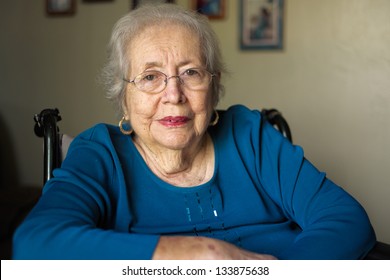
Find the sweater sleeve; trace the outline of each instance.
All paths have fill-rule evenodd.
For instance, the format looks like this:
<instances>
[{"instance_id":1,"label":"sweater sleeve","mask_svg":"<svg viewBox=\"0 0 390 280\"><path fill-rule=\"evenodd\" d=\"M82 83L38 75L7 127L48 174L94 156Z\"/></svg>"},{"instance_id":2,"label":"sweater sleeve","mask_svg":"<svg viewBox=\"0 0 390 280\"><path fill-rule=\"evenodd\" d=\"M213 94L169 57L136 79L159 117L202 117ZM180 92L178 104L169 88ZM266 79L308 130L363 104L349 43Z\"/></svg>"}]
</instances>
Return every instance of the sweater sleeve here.
<instances>
[{"instance_id":1,"label":"sweater sleeve","mask_svg":"<svg viewBox=\"0 0 390 280\"><path fill-rule=\"evenodd\" d=\"M129 233L127 227L122 225L131 223L131 215L126 204L126 189L122 177L120 166L107 132L102 128L86 132L75 139L61 168L54 171L54 177L45 185L42 196L37 204L14 234L13 259L150 259L160 236ZM118 212L124 213L119 217L129 223L123 222L121 226L116 222ZM100 139L101 143L92 140L92 138Z\"/></svg>"},{"instance_id":2,"label":"sweater sleeve","mask_svg":"<svg viewBox=\"0 0 390 280\"><path fill-rule=\"evenodd\" d=\"M262 186L270 196L283 210L286 217L298 225L302 230L290 247L285 249L283 253L277 257L284 259L356 259L364 257L373 246L375 242L375 235L366 212L358 202L349 194L326 177L325 173L319 172L304 156L302 148L293 145L287 140L268 123L264 121L261 130L261 147L258 155L260 164L258 170Z\"/></svg>"}]
</instances>

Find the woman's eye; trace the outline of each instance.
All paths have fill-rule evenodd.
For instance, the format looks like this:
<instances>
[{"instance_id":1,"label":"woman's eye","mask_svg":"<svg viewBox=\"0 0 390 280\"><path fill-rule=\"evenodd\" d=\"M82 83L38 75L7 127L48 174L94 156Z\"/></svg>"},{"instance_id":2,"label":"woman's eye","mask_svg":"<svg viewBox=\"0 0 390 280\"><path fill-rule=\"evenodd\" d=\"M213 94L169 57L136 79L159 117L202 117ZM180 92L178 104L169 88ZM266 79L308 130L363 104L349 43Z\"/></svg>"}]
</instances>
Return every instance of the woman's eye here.
<instances>
[{"instance_id":1,"label":"woman's eye","mask_svg":"<svg viewBox=\"0 0 390 280\"><path fill-rule=\"evenodd\" d=\"M189 76L199 75L199 72L195 69L190 69L186 70L184 74L188 76Z\"/></svg>"},{"instance_id":2,"label":"woman's eye","mask_svg":"<svg viewBox=\"0 0 390 280\"><path fill-rule=\"evenodd\" d=\"M156 79L158 77L156 75L152 74L147 74L149 75L145 75L143 78L143 80L148 81L152 81Z\"/></svg>"}]
</instances>

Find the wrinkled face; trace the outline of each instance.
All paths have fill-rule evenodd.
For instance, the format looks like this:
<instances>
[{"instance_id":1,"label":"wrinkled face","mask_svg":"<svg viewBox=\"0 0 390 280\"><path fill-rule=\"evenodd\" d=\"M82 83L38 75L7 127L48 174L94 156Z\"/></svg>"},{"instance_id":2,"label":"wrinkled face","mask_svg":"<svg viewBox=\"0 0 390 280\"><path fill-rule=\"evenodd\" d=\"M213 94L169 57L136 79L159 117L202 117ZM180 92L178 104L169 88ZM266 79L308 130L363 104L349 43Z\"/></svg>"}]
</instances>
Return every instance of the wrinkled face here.
<instances>
[{"instance_id":1,"label":"wrinkled face","mask_svg":"<svg viewBox=\"0 0 390 280\"><path fill-rule=\"evenodd\" d=\"M189 89L175 78L169 78L165 89L158 93L150 93L144 92L131 83L127 86L124 105L124 109L137 138L150 147L176 149L183 149L187 148L203 137L208 127L213 110L213 105L210 85L200 90ZM201 55L198 37L183 27L172 24L160 24L162 25L149 27L134 39L129 46L128 53L131 64L126 78L132 81L137 76L146 71L156 70L165 74L169 77L180 75L188 69L205 67Z\"/></svg>"}]
</instances>

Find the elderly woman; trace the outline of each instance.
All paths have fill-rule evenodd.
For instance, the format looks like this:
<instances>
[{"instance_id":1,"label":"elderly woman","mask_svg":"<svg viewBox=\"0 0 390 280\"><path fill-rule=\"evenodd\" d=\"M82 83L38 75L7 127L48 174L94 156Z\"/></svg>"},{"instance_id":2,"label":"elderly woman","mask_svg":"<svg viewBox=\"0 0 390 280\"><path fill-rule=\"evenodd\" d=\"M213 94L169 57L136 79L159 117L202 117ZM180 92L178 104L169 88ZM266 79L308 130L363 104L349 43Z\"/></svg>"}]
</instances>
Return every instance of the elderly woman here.
<instances>
[{"instance_id":1,"label":"elderly woman","mask_svg":"<svg viewBox=\"0 0 390 280\"><path fill-rule=\"evenodd\" d=\"M260 112L237 105L225 111L215 111L222 90L221 79L224 69L216 37L205 18L194 12L184 10L177 5L143 6L127 14L116 24L111 38L109 63L105 69L105 76L109 84L108 95L117 105L123 117L118 126L99 124L78 136L73 142L61 168L54 172L55 177L46 184L41 199L16 232L14 241L14 257L25 259L321 259L361 259L375 243L375 236L365 211L351 196L328 179L305 159L301 148L294 146L262 118Z\"/></svg>"}]
</instances>

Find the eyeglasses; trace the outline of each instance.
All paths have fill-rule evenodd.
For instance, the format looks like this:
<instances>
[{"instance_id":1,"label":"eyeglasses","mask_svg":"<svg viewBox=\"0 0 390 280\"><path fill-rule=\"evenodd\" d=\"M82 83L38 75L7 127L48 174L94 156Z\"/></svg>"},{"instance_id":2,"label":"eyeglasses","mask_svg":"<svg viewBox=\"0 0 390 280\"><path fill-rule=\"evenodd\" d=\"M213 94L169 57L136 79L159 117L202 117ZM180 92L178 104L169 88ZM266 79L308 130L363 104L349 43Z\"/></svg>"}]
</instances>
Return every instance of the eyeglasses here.
<instances>
[{"instance_id":1,"label":"eyeglasses","mask_svg":"<svg viewBox=\"0 0 390 280\"><path fill-rule=\"evenodd\" d=\"M155 70L149 70L142 73L137 76L132 80L124 79L123 80L129 83L132 83L140 90L147 93L156 94L162 92L166 88L168 81L172 78L176 78L179 83L187 88L191 90L203 90L207 89L212 79L215 75L203 69L191 68L186 70L179 75L169 77L165 74L159 71Z\"/></svg>"}]
</instances>

